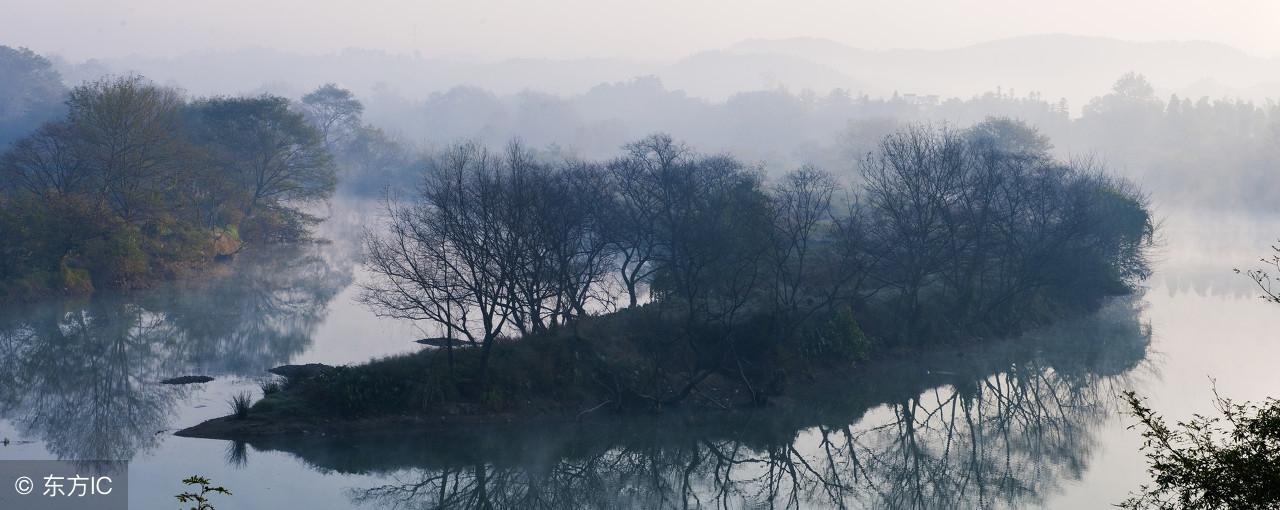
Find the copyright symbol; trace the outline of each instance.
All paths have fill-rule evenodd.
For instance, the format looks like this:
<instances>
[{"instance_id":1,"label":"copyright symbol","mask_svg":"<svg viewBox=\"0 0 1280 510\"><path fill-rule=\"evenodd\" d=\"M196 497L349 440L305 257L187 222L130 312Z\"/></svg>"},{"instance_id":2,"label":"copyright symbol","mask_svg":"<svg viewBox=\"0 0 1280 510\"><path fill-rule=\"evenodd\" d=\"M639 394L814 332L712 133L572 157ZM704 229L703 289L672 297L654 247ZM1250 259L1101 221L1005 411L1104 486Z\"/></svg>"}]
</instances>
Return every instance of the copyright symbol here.
<instances>
[{"instance_id":1,"label":"copyright symbol","mask_svg":"<svg viewBox=\"0 0 1280 510\"><path fill-rule=\"evenodd\" d=\"M33 489L33 482L30 478L23 476L25 477L20 477L15 481L14 488L19 495L26 495L31 493Z\"/></svg>"}]
</instances>

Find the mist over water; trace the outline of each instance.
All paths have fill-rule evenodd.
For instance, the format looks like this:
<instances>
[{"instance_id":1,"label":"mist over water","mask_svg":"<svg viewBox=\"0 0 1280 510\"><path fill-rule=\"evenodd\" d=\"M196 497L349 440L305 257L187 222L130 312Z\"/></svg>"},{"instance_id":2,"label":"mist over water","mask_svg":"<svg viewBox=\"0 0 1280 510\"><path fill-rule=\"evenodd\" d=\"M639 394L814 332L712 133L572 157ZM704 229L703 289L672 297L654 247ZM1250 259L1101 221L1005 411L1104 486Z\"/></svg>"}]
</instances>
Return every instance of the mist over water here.
<instances>
[{"instance_id":1,"label":"mist over water","mask_svg":"<svg viewBox=\"0 0 1280 510\"><path fill-rule=\"evenodd\" d=\"M1122 395L1133 390L1172 422L1214 409L1214 394L1261 402L1280 388L1280 311L1245 274L1280 241L1274 195L1280 180L1280 40L1273 35L1276 8L1247 1L1215 8L1144 2L1071 8L1034 2L956 2L916 8L812 2L791 8L724 4L584 5L387 5L365 9L327 4L242 6L256 17L205 6L159 6L149 1L12 7L0 27L0 280L0 330L0 460L129 460L131 507L170 505L184 475L201 474L234 491L217 508L1096 508L1116 505L1150 479L1140 437ZM1008 217L966 223L974 214L914 236L855 237L858 243L887 245L888 265L970 227L977 245L1030 224L988 255L973 247L977 287L1027 279L1070 283L1092 277L1049 266L1052 229L1035 229L1117 196L1152 214L1156 241L1119 280L1137 291L1105 298L1100 307L1007 336L1019 317L949 315L888 283L853 299L863 310L933 312L857 318L855 324L889 337L982 326L931 345L911 337L841 373L783 374L787 388L756 406L701 410L654 404L661 412L626 413L620 401L561 421L537 420L348 436L308 433L229 441L180 437L173 433L230 414L234 396L265 397L273 366L315 363L352 366L429 349L414 340L455 334L453 327L399 318L369 294L394 288L373 262L372 240L392 229L396 207L421 203L447 155L482 156L493 166L459 164L457 195L468 193L465 170L500 181L519 159L554 186L504 185L585 219L565 231L621 222L605 172L650 163L636 146L667 141L684 166L773 207L792 171L830 177L829 221L875 229L906 221L871 204L876 173L905 197L935 182L889 179L893 136L930 170L964 166L936 154L992 148L1002 180L968 172L951 205L969 214L973 188L1008 202ZM582 286L590 305L548 313L550 333L576 319L625 310L626 290L609 268ZM752 211L707 206L710 229L687 237L740 242L767 238L723 236ZM932 286L964 288L962 255L941 250ZM296 157L313 172L269 190L268 166ZM110 105L154 93L154 118L111 116ZM654 271L641 280L640 305L677 292ZM1072 308L1039 288L1028 295L1027 316ZM115 135L140 126L151 139L112 146ZM1009 16L998 26L968 16L999 7ZM190 375L211 376L209 383L171 386L160 381ZM890 269L869 279L911 279Z\"/></svg>"},{"instance_id":2,"label":"mist over water","mask_svg":"<svg viewBox=\"0 0 1280 510\"><path fill-rule=\"evenodd\" d=\"M1091 507L1117 502L1144 477L1137 439L1118 410L1118 393L1135 388L1175 415L1209 410L1211 377L1220 391L1243 398L1260 398L1280 381L1267 360L1280 352L1267 338L1280 321L1228 267L1247 263L1262 246L1255 233L1276 218L1228 212L1207 218L1177 210L1168 214L1155 274L1143 295L1116 299L1096 314L1028 333L1017 341L937 353L875 366L855 385L823 382L823 403L782 417L765 410L700 421L679 415L638 418L623 427L593 424L504 428L364 439L314 437L237 443L172 437L167 432L227 413L225 401L238 391L255 391L267 368L290 362L352 363L416 349L421 332L402 322L377 318L352 299L360 277L352 233L369 218L373 203L337 200L321 231L335 242L272 253L246 253L223 275L134 294L98 296L89 301L47 302L6 310L0 340L5 347L0 434L15 442L0 450L0 458L86 459L111 457L131 460L131 501L140 506L170 497L172 473L200 472L237 489L237 499L266 507L284 505L317 508L461 507L483 495L500 507L676 507L685 501L743 507L774 497L809 507L941 507ZM159 379L187 374L213 374L215 382L196 386L158 386Z\"/></svg>"}]
</instances>

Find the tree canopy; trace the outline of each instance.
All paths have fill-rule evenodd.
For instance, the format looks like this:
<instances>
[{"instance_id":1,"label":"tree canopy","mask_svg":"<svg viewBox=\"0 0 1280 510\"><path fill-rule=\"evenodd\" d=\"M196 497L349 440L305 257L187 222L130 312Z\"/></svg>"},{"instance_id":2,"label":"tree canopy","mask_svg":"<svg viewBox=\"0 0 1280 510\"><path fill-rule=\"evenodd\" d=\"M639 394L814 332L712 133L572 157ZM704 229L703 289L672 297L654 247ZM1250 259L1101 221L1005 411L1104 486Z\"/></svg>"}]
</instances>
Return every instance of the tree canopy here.
<instances>
[{"instance_id":1,"label":"tree canopy","mask_svg":"<svg viewBox=\"0 0 1280 510\"><path fill-rule=\"evenodd\" d=\"M304 208L330 196L335 186L335 169L318 130L280 97L188 99L176 90L154 84L137 75L107 78L77 86L67 94L65 119L49 122L17 142L0 157L0 234L8 241L0 251L0 293L9 297L33 293L84 292L96 287L137 287L161 277L193 271L218 256L235 253L243 242L264 242L300 239L315 220Z\"/></svg>"},{"instance_id":2,"label":"tree canopy","mask_svg":"<svg viewBox=\"0 0 1280 510\"><path fill-rule=\"evenodd\" d=\"M681 330L649 347L674 353L662 370L682 371L687 377L639 392L658 402L682 400L704 378L717 373L742 381L752 395L762 397L780 351L857 357L866 350L858 324L874 329L883 343L921 342L965 334L1010 333L1068 311L1093 309L1106 297L1130 292L1148 273L1145 255L1155 233L1145 197L1128 183L1088 166L1058 161L1049 154L1049 141L1025 123L995 118L968 130L917 124L890 135L861 164L862 180L854 187L813 166L801 167L770 183L763 171L726 154L702 154L662 133L626 145L618 157L603 161L546 159L516 142L499 152L468 142L434 154L416 194L389 197L385 224L366 233L367 266L373 274L362 297L377 313L425 322L482 347L481 382L492 344L502 338L534 335L574 324L586 316L633 308L651 309Z\"/></svg>"},{"instance_id":3,"label":"tree canopy","mask_svg":"<svg viewBox=\"0 0 1280 510\"><path fill-rule=\"evenodd\" d=\"M66 89L58 72L54 70L50 61L26 48L16 48L0 45L0 150L4 150L9 143L25 135L46 121L60 116L65 110L64 102Z\"/></svg>"}]
</instances>

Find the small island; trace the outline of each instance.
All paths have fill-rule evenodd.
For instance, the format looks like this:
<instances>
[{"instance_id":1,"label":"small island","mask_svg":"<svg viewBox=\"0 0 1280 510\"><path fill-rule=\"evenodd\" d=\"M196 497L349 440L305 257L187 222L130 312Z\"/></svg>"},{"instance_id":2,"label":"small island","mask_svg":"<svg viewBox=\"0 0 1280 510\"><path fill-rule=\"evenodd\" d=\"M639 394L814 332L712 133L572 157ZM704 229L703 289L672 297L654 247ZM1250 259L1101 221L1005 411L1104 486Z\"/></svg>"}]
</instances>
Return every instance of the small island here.
<instances>
[{"instance_id":1,"label":"small island","mask_svg":"<svg viewBox=\"0 0 1280 510\"><path fill-rule=\"evenodd\" d=\"M365 266L372 275L359 299L381 315L414 321L440 333L423 351L352 366L314 366L263 388L263 399L237 398L236 413L181 431L178 435L231 439L305 433L342 434L513 422L567 422L656 411L731 412L804 399L808 389L858 383L866 366L941 352L963 357L966 347L1010 338L1028 329L1096 310L1110 297L1129 294L1149 275L1147 256L1156 234L1145 196L1131 184L1092 166L1056 160L1049 139L1019 121L995 118L963 130L919 124L889 135L859 163L860 174L849 183L810 165L768 180L765 171L725 154L701 154L661 133L627 145L622 155L606 161L554 160L513 143L500 152L469 143L450 147L429 157L416 195L386 197L385 224L370 227L365 237Z\"/></svg>"}]
</instances>

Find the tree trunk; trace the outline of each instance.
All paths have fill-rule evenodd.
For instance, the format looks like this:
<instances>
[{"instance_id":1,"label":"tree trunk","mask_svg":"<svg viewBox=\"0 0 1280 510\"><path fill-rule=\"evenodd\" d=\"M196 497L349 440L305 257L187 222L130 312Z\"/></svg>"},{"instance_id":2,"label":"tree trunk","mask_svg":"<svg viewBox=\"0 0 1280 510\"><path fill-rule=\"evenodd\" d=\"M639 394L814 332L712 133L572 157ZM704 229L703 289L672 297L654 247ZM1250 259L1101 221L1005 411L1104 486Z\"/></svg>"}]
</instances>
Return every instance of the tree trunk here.
<instances>
[{"instance_id":1,"label":"tree trunk","mask_svg":"<svg viewBox=\"0 0 1280 510\"><path fill-rule=\"evenodd\" d=\"M488 371L491 351L495 335L486 335L483 342L480 364L479 385L482 392L488 391Z\"/></svg>"},{"instance_id":2,"label":"tree trunk","mask_svg":"<svg viewBox=\"0 0 1280 510\"><path fill-rule=\"evenodd\" d=\"M636 285L634 281L627 280L626 284L629 300L628 308L633 308L637 306Z\"/></svg>"},{"instance_id":3,"label":"tree trunk","mask_svg":"<svg viewBox=\"0 0 1280 510\"><path fill-rule=\"evenodd\" d=\"M446 346L447 360L449 375L449 379L451 383L454 381L454 367L453 344L454 343L453 336L453 330L452 326L448 326L446 332Z\"/></svg>"}]
</instances>

